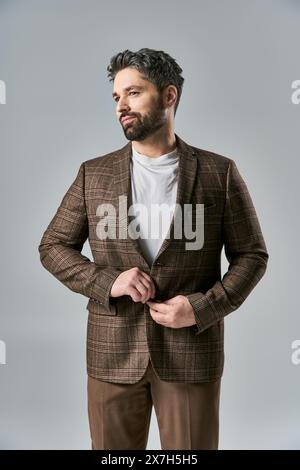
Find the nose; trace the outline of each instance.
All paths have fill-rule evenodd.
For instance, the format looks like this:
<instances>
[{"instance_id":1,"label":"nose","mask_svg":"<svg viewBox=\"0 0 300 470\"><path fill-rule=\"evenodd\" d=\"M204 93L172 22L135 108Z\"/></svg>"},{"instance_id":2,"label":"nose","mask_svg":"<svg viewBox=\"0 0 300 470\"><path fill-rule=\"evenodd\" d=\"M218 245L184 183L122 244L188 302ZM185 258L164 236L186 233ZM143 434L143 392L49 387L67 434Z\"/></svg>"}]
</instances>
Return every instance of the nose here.
<instances>
[{"instance_id":1,"label":"nose","mask_svg":"<svg viewBox=\"0 0 300 470\"><path fill-rule=\"evenodd\" d=\"M126 101L126 98L122 99L123 98L119 98L116 109L118 115L119 115L125 111L128 111L129 109L129 107Z\"/></svg>"}]
</instances>

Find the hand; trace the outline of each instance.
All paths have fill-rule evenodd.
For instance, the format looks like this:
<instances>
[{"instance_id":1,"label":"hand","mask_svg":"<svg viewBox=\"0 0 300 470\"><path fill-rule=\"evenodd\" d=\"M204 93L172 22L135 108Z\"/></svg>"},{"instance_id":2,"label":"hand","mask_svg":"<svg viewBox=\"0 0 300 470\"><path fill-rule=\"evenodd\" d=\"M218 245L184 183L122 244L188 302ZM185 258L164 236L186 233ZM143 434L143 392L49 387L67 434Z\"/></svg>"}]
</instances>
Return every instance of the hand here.
<instances>
[{"instance_id":1,"label":"hand","mask_svg":"<svg viewBox=\"0 0 300 470\"><path fill-rule=\"evenodd\" d=\"M163 302L148 301L146 302L150 309L150 313L152 317L155 322L167 327L174 328L179 328L191 326L196 324L196 322L193 308L186 296L182 295L178 295L174 297Z\"/></svg>"},{"instance_id":2,"label":"hand","mask_svg":"<svg viewBox=\"0 0 300 470\"><path fill-rule=\"evenodd\" d=\"M122 272L116 279L111 289L110 296L113 297L119 297L123 295L129 295L134 302L140 302L144 303L148 300L155 297L155 287L152 278L147 274L141 270L137 267L132 268L132 269Z\"/></svg>"}]
</instances>

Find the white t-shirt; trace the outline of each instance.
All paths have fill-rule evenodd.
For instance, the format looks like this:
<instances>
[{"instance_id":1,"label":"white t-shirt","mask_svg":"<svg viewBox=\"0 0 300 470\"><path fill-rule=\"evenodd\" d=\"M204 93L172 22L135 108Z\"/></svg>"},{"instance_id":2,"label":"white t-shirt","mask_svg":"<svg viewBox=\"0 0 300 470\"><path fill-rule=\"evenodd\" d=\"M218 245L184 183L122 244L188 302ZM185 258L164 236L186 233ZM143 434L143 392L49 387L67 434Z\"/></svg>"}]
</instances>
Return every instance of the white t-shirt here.
<instances>
[{"instance_id":1,"label":"white t-shirt","mask_svg":"<svg viewBox=\"0 0 300 470\"><path fill-rule=\"evenodd\" d=\"M152 158L137 152L132 144L132 155L130 163L131 181L131 208L129 213L130 227L133 222L135 235L143 253L144 257L151 266L168 232L175 208L177 192L178 172L179 157L177 152L177 148L173 151L158 157ZM130 236L133 232L129 228ZM142 207L137 206L142 203Z\"/></svg>"}]
</instances>

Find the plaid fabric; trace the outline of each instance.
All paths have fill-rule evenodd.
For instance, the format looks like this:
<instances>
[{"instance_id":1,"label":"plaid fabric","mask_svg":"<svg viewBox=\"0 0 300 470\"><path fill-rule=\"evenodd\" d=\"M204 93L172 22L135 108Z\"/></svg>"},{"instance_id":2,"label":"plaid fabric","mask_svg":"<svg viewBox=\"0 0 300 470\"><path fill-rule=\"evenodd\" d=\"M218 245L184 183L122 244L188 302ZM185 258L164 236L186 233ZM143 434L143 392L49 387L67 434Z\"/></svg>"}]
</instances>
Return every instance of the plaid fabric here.
<instances>
[{"instance_id":1,"label":"plaid fabric","mask_svg":"<svg viewBox=\"0 0 300 470\"><path fill-rule=\"evenodd\" d=\"M74 181L66 193L56 213L44 233L39 246L40 259L43 266L68 288L89 298L88 302L87 343L87 372L92 377L115 383L135 383L141 379L147 367L150 357L155 371L163 381L196 383L216 380L222 376L224 363L224 317L235 310L241 305L264 274L267 266L268 255L262 233L248 189L232 159L190 146L175 133L179 156L179 175L176 202L182 206L189 203L195 213L195 204L204 204L204 243L202 248L197 250L186 250L185 243L192 241L185 238L184 231L182 239L174 237L174 217L169 231L152 265L148 266L137 241L132 238L99 239L95 231L100 218L97 214L97 206L107 202L114 205L117 217L115 222L117 234L120 224L127 229L129 221L127 215L119 220L119 196L127 196L130 204L130 172L131 142L111 153L83 162ZM194 310L197 325L177 329L165 327L154 322L149 311L149 307L126 296L112 299L109 295L112 284L120 273L135 266L152 276L156 289L156 300L166 300L179 294L186 295ZM221 253L223 245L229 264L227 273L221 279ZM93 257L93 261L80 253L88 237Z\"/></svg>"}]
</instances>

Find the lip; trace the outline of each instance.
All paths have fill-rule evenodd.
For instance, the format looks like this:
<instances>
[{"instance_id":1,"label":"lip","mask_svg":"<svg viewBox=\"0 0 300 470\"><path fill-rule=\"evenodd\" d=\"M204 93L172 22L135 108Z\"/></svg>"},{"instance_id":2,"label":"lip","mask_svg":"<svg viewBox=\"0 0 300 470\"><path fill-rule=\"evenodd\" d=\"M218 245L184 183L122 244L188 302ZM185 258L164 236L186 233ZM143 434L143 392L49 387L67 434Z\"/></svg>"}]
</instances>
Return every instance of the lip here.
<instances>
[{"instance_id":1,"label":"lip","mask_svg":"<svg viewBox=\"0 0 300 470\"><path fill-rule=\"evenodd\" d=\"M122 119L122 124L127 123L125 122L130 122L130 121L135 119L135 117L131 116L130 117L126 117Z\"/></svg>"}]
</instances>

